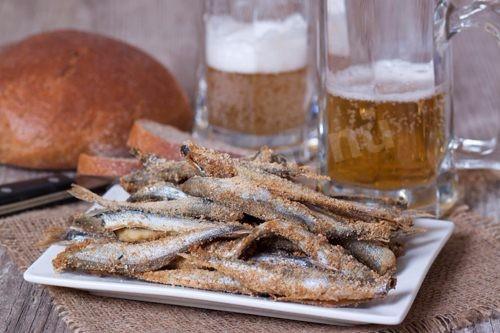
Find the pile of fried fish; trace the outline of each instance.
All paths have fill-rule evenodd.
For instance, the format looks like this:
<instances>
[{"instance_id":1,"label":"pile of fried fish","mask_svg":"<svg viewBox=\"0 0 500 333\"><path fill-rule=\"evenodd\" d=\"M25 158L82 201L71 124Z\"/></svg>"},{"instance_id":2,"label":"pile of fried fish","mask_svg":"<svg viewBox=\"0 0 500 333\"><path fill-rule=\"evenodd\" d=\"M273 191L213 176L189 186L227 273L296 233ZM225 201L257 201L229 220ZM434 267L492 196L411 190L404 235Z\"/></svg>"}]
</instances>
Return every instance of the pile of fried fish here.
<instances>
[{"instance_id":1,"label":"pile of fried fish","mask_svg":"<svg viewBox=\"0 0 500 333\"><path fill-rule=\"evenodd\" d=\"M108 200L82 187L73 186L71 193L79 199L96 204L101 207L74 217L72 226L59 236L70 244L52 262L57 271L79 271L102 275L118 275L163 284L266 297L279 300L327 306L351 305L386 296L389 290L395 287L396 258L402 251L401 239L414 232L413 221L416 212L408 211L402 201L381 200L377 205L367 204L364 197L327 196L310 184L322 183L325 178L264 148L252 157L237 158L187 142L180 147L183 161L171 161L154 156L137 154L143 165L141 169L123 177L120 184L131 194L127 201Z\"/></svg>"}]
</instances>

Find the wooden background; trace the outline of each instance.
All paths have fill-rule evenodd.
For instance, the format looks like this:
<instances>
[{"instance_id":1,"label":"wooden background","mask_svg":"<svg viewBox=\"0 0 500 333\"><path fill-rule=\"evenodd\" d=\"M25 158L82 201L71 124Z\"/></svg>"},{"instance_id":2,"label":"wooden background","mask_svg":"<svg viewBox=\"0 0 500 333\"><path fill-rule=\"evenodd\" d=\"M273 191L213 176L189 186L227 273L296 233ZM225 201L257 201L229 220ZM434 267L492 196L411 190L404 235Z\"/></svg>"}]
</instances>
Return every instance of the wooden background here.
<instances>
[{"instance_id":1,"label":"wooden background","mask_svg":"<svg viewBox=\"0 0 500 333\"><path fill-rule=\"evenodd\" d=\"M193 102L199 48L200 22L203 0L0 0L0 44L11 42L37 32L65 28L71 28L97 32L126 41L147 51L168 67L186 90ZM500 41L495 42L492 36L472 29L455 36L452 42L452 47L456 60L454 65L455 81L455 100L458 134L476 138L491 137L500 126L500 114L497 109L500 104L500 66L497 61L500 57ZM454 0L456 4L468 3L470 0Z\"/></svg>"},{"instance_id":2,"label":"wooden background","mask_svg":"<svg viewBox=\"0 0 500 333\"><path fill-rule=\"evenodd\" d=\"M168 67L186 90L193 102L198 58L199 23L202 7L202 0L0 0L0 45L14 41L36 32L64 28L71 28L97 32L124 40L147 51ZM479 139L493 136L500 128L500 42L476 29L464 32L453 38L455 86L454 93L457 134ZM45 289L23 282L21 274L10 260L4 249L0 249L0 331L24 332L29 331L66 332L67 328L58 318ZM463 200L477 212L490 216L498 221L500 217L500 174L491 172L476 171L462 174L462 184L467 187ZM462 330L462 332L500 332L500 319L498 315L482 323ZM15 172L8 168L0 166L0 184L11 181ZM457 5L470 2L466 0L457 1ZM33 177L33 173L26 173L25 177ZM491 158L500 159L498 153Z\"/></svg>"}]
</instances>

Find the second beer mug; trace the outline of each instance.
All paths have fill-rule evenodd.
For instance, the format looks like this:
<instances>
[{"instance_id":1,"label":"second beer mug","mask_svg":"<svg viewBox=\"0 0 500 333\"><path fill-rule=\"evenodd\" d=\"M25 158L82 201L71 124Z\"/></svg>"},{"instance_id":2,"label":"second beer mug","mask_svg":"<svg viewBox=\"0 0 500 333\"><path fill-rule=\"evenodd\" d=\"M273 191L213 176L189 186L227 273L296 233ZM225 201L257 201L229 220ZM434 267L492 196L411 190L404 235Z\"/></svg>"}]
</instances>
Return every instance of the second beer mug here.
<instances>
[{"instance_id":1,"label":"second beer mug","mask_svg":"<svg viewBox=\"0 0 500 333\"><path fill-rule=\"evenodd\" d=\"M202 66L200 74L195 131L197 135L212 137L241 147L254 148L266 145L285 152L301 150L311 128L310 115L312 92L312 80L314 68L311 64L314 60L310 25L309 2L298 0L278 0L274 1L252 0L207 0L205 4L204 19L204 48Z\"/></svg>"},{"instance_id":2,"label":"second beer mug","mask_svg":"<svg viewBox=\"0 0 500 333\"><path fill-rule=\"evenodd\" d=\"M473 146L461 145L464 150L487 152L495 143L495 138L489 141L461 141L453 136L453 127L451 55L448 46L450 37L465 27L487 22L489 29L498 32L498 2L475 2L467 7L455 8L447 1L419 0L329 0L323 3L323 75L324 96L322 100L321 151L323 172L333 178L335 191L365 192L368 196L403 197L414 207L424 207L437 213L437 201L451 200L453 183L453 152L457 142L474 142Z\"/></svg>"}]
</instances>

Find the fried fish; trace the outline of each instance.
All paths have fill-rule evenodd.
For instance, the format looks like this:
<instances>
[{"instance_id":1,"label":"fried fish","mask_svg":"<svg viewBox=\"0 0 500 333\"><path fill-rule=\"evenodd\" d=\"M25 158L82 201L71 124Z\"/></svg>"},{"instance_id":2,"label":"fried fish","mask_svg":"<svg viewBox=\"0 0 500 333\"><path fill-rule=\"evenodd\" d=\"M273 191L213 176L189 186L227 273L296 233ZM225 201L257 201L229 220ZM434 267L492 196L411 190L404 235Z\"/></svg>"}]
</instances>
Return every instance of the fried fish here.
<instances>
[{"instance_id":1,"label":"fried fish","mask_svg":"<svg viewBox=\"0 0 500 333\"><path fill-rule=\"evenodd\" d=\"M186 259L191 261L200 268L211 268L238 281L245 287L255 293L264 294L288 300L310 300L334 302L354 302L383 297L393 286L393 279L386 277L382 277L370 282L349 278L323 269L294 267L251 262L240 260L230 260L211 257L198 257L182 254Z\"/></svg>"},{"instance_id":2,"label":"fried fish","mask_svg":"<svg viewBox=\"0 0 500 333\"><path fill-rule=\"evenodd\" d=\"M53 260L53 264L57 271L68 270L77 270L101 273L130 275L136 273L157 270L163 268L174 259L180 253L187 251L190 247L222 237L230 238L243 236L249 232L240 227L232 225L222 225L216 227L191 233L168 237L148 242L133 244L116 241L105 243L100 243L92 241L87 241L69 246Z\"/></svg>"}]
</instances>

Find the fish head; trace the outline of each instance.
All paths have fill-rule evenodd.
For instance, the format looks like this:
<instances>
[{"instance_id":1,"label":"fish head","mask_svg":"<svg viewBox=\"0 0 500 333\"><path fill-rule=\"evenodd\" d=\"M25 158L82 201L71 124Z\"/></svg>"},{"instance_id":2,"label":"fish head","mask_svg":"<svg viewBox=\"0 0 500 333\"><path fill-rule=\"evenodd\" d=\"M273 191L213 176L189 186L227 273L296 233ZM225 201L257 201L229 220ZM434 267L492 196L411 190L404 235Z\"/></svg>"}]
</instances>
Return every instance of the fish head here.
<instances>
[{"instance_id":1,"label":"fish head","mask_svg":"<svg viewBox=\"0 0 500 333\"><path fill-rule=\"evenodd\" d=\"M237 175L236 167L232 158L227 154L199 146L190 141L186 141L180 148L181 154L200 171L203 176L222 178L228 178Z\"/></svg>"}]
</instances>

